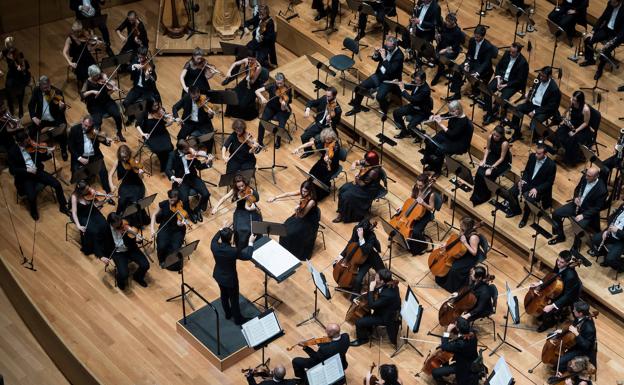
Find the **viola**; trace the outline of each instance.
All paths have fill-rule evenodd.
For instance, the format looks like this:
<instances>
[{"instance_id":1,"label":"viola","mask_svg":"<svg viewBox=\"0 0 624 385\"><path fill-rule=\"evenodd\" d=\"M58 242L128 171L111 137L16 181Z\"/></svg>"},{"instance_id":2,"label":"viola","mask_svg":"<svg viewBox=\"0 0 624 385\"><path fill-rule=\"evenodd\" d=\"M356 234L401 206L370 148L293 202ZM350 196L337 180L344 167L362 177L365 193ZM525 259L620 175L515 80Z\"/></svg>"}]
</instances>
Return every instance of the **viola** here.
<instances>
[{"instance_id":1,"label":"viola","mask_svg":"<svg viewBox=\"0 0 624 385\"><path fill-rule=\"evenodd\" d=\"M7 57L11 59L15 62L18 71L24 71L26 68L26 66L24 54L14 47L13 47L9 49L7 53Z\"/></svg>"},{"instance_id":2,"label":"viola","mask_svg":"<svg viewBox=\"0 0 624 385\"><path fill-rule=\"evenodd\" d=\"M107 146L110 146L112 142L117 142L120 140L117 138L111 138L105 135L98 132L92 127L87 131L87 137L92 141L98 140L99 141L103 143Z\"/></svg>"},{"instance_id":3,"label":"viola","mask_svg":"<svg viewBox=\"0 0 624 385\"><path fill-rule=\"evenodd\" d=\"M50 103L57 105L58 107L62 109L67 108L71 108L67 103L66 105L63 95L57 94L55 89L51 88L49 92L44 94L44 96L47 102Z\"/></svg>"},{"instance_id":4,"label":"viola","mask_svg":"<svg viewBox=\"0 0 624 385\"><path fill-rule=\"evenodd\" d=\"M287 348L286 350L289 351L293 350L295 347L299 346L306 347L313 346L325 343L330 343L332 340L332 338L328 336L324 336L322 337L318 337L299 342Z\"/></svg>"},{"instance_id":5,"label":"viola","mask_svg":"<svg viewBox=\"0 0 624 385\"><path fill-rule=\"evenodd\" d=\"M337 100L335 99L327 103L327 107L326 107L328 111L328 115L332 118L333 118L336 116L336 112L335 112L337 105Z\"/></svg>"},{"instance_id":6,"label":"viola","mask_svg":"<svg viewBox=\"0 0 624 385\"><path fill-rule=\"evenodd\" d=\"M102 86L102 87L107 89L107 91L114 92L119 92L123 94L127 93L126 92L118 87L115 81L110 78L103 73L101 73L95 81L95 83Z\"/></svg>"},{"instance_id":7,"label":"viola","mask_svg":"<svg viewBox=\"0 0 624 385\"><path fill-rule=\"evenodd\" d=\"M143 238L140 233L140 230L139 230L135 227L129 225L128 221L124 219L120 228L128 237L132 239L136 239L139 242L143 242Z\"/></svg>"},{"instance_id":8,"label":"viola","mask_svg":"<svg viewBox=\"0 0 624 385\"><path fill-rule=\"evenodd\" d=\"M552 273L547 274L542 283L538 286L530 287L525 296L524 303L525 311L529 314L536 317L541 315L543 312L543 308L550 303L562 293L564 288L563 283L560 277L560 272L558 273L550 272ZM572 268L579 265L581 263L577 259L573 258L567 267Z\"/></svg>"},{"instance_id":9,"label":"viola","mask_svg":"<svg viewBox=\"0 0 624 385\"><path fill-rule=\"evenodd\" d=\"M256 142L252 134L245 131L244 130L241 134L237 134L237 139L241 145L247 143L250 147L249 152L250 154L255 152L257 148L262 148L259 143ZM230 160L234 155L241 147L242 146L240 146L230 155Z\"/></svg>"},{"instance_id":10,"label":"viola","mask_svg":"<svg viewBox=\"0 0 624 385\"><path fill-rule=\"evenodd\" d=\"M201 107L205 112L210 114L210 113L214 114L214 110L216 109L215 105L211 103L209 103L208 98L208 97L202 94L201 94L196 102L196 103L200 109Z\"/></svg>"},{"instance_id":11,"label":"viola","mask_svg":"<svg viewBox=\"0 0 624 385\"><path fill-rule=\"evenodd\" d=\"M431 272L437 277L442 277L447 275L453 262L461 257L468 251L461 241L461 237L463 234L467 238L484 224L480 221L471 228L460 234L451 234L447 240L444 246L434 249L430 254L428 260L428 264Z\"/></svg>"},{"instance_id":12,"label":"viola","mask_svg":"<svg viewBox=\"0 0 624 385\"><path fill-rule=\"evenodd\" d=\"M286 109L290 111L290 107L288 105L289 101L290 103L289 91L291 87L290 87L283 85L282 86L278 86L275 91L276 97L278 97L280 101L280 103L284 103L286 105Z\"/></svg>"},{"instance_id":13,"label":"viola","mask_svg":"<svg viewBox=\"0 0 624 385\"><path fill-rule=\"evenodd\" d=\"M10 112L6 111L1 117L0 115L0 133L5 127L9 131L13 131L19 129L17 128L21 128L21 123L20 119L11 115Z\"/></svg>"},{"instance_id":14,"label":"viola","mask_svg":"<svg viewBox=\"0 0 624 385\"><path fill-rule=\"evenodd\" d=\"M246 204L250 206L258 202L257 201L257 200L253 190L250 186L248 186L243 190L238 192L238 200L245 200ZM256 205L256 209L259 213L260 212L260 208Z\"/></svg>"},{"instance_id":15,"label":"viola","mask_svg":"<svg viewBox=\"0 0 624 385\"><path fill-rule=\"evenodd\" d=\"M134 172L138 174L141 172L149 176L151 176L151 174L145 170L143 163L135 157L134 158L130 160L126 160L121 162L123 168L128 171L132 170Z\"/></svg>"},{"instance_id":16,"label":"viola","mask_svg":"<svg viewBox=\"0 0 624 385\"><path fill-rule=\"evenodd\" d=\"M245 374L247 376L258 377L266 379L269 378L273 377L273 373L269 368L265 366L260 366L262 367L253 368L241 369L241 373Z\"/></svg>"},{"instance_id":17,"label":"viola","mask_svg":"<svg viewBox=\"0 0 624 385\"><path fill-rule=\"evenodd\" d=\"M180 200L173 205L170 205L170 210L176 214L177 218L178 222L179 222L186 225L188 229L192 228L191 222L189 220L189 216L187 211L183 208L183 204Z\"/></svg>"},{"instance_id":18,"label":"viola","mask_svg":"<svg viewBox=\"0 0 624 385\"><path fill-rule=\"evenodd\" d=\"M90 187L88 187L81 197L87 201L102 202L103 202L114 197L114 195L112 194L107 193L98 191Z\"/></svg>"},{"instance_id":19,"label":"viola","mask_svg":"<svg viewBox=\"0 0 624 385\"><path fill-rule=\"evenodd\" d=\"M422 204L418 203L417 198L409 197L404 203L400 211L390 219L390 224L402 234L404 238L411 238L412 229L416 221L420 220L429 210ZM430 193L434 180L431 180L423 189L422 191L419 191L418 196L425 200Z\"/></svg>"},{"instance_id":20,"label":"viola","mask_svg":"<svg viewBox=\"0 0 624 385\"><path fill-rule=\"evenodd\" d=\"M325 155L328 157L324 159L327 165L327 170L331 172L332 161L335 155L336 144L335 140L330 142L325 144L324 149L325 147Z\"/></svg>"}]
</instances>

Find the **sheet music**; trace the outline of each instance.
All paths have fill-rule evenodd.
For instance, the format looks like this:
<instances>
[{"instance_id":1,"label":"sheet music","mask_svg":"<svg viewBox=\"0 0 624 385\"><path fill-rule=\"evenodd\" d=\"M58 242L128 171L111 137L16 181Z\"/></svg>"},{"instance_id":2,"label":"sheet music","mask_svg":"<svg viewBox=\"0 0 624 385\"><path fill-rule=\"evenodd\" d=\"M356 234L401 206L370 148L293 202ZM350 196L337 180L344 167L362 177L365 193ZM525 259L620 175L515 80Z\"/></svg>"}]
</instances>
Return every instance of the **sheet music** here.
<instances>
[{"instance_id":1,"label":"sheet music","mask_svg":"<svg viewBox=\"0 0 624 385\"><path fill-rule=\"evenodd\" d=\"M509 368L506 363L504 357L500 357L495 366L493 370L495 375L490 379L489 384L492 385L508 385L512 382L513 378Z\"/></svg>"},{"instance_id":2,"label":"sheet music","mask_svg":"<svg viewBox=\"0 0 624 385\"><path fill-rule=\"evenodd\" d=\"M344 377L344 372L341 359L340 354L336 354L321 363L308 370L306 373L309 385L331 385Z\"/></svg>"},{"instance_id":3,"label":"sheet music","mask_svg":"<svg viewBox=\"0 0 624 385\"><path fill-rule=\"evenodd\" d=\"M315 269L313 269L312 273L315 285L321 292L324 297L329 297L329 290L319 271Z\"/></svg>"},{"instance_id":4,"label":"sheet music","mask_svg":"<svg viewBox=\"0 0 624 385\"><path fill-rule=\"evenodd\" d=\"M300 264L299 260L277 242L272 239L261 247L253 252L252 259L265 268L273 277L279 277L290 270Z\"/></svg>"},{"instance_id":5,"label":"sheet music","mask_svg":"<svg viewBox=\"0 0 624 385\"><path fill-rule=\"evenodd\" d=\"M506 288L506 292L507 302L510 313L512 317L512 321L516 324L519 320L519 315L517 312L517 301L513 295L512 296L512 291L507 282L505 284Z\"/></svg>"},{"instance_id":6,"label":"sheet music","mask_svg":"<svg viewBox=\"0 0 624 385\"><path fill-rule=\"evenodd\" d=\"M255 347L260 345L267 340L281 332L281 327L274 312L272 311L261 318L256 317L242 325L242 333L250 347Z\"/></svg>"},{"instance_id":7,"label":"sheet music","mask_svg":"<svg viewBox=\"0 0 624 385\"><path fill-rule=\"evenodd\" d=\"M408 294L406 300L402 302L402 305L400 313L402 317L406 322L410 329L414 329L418 320L419 314L421 310L420 304L417 299L411 291L412 290L408 290Z\"/></svg>"}]
</instances>

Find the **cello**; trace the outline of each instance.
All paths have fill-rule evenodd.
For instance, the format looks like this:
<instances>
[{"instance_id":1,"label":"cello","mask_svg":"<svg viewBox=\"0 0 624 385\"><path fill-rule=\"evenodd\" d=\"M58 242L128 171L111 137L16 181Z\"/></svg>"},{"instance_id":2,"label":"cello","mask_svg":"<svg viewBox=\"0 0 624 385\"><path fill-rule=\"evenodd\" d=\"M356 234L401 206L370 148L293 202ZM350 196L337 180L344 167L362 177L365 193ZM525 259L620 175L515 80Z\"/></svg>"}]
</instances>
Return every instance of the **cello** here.
<instances>
[{"instance_id":1,"label":"cello","mask_svg":"<svg viewBox=\"0 0 624 385\"><path fill-rule=\"evenodd\" d=\"M547 274L542 283L529 289L526 294L524 300L524 306L526 313L536 317L541 315L543 312L543 308L550 303L562 293L564 288L563 283L560 277L561 272L552 272ZM580 261L574 258L573 258L567 266L570 268L580 265Z\"/></svg>"},{"instance_id":2,"label":"cello","mask_svg":"<svg viewBox=\"0 0 624 385\"><path fill-rule=\"evenodd\" d=\"M354 302L352 302L345 316L345 321L350 323L354 325L357 320L371 314L371 310L369 306L368 297L368 291L359 296ZM398 286L399 280L393 280L386 283L385 285L389 287L394 287ZM373 294L373 298L377 300L380 293L376 290Z\"/></svg>"},{"instance_id":3,"label":"cello","mask_svg":"<svg viewBox=\"0 0 624 385\"><path fill-rule=\"evenodd\" d=\"M477 302L477 298L469 284L460 289L456 297L453 297L443 303L439 310L438 317L440 326L445 327L452 323L465 312L473 308Z\"/></svg>"},{"instance_id":4,"label":"cello","mask_svg":"<svg viewBox=\"0 0 624 385\"><path fill-rule=\"evenodd\" d=\"M569 330L569 328L572 324L570 321L563 324L561 329L556 331L551 338L547 338L542 349L541 361L545 364L555 366L558 371L558 366L561 356L574 347L576 343L576 335ZM580 329L582 325L588 318L584 318L575 328ZM598 317L598 312L594 311L589 317L594 318Z\"/></svg>"},{"instance_id":5,"label":"cello","mask_svg":"<svg viewBox=\"0 0 624 385\"><path fill-rule=\"evenodd\" d=\"M428 266L433 275L437 277L443 277L447 275L452 265L453 261L462 257L467 251L467 249L461 241L461 237L463 234L467 238L480 227L483 225L483 222L478 222L474 226L459 234L451 234L447 240L444 246L434 249L430 254L428 260Z\"/></svg>"},{"instance_id":6,"label":"cello","mask_svg":"<svg viewBox=\"0 0 624 385\"><path fill-rule=\"evenodd\" d=\"M400 211L390 219L390 224L406 239L411 238L412 229L415 222L421 219L428 211L426 207L422 204L418 203L417 199L420 198L424 199L431 193L431 189L435 179L432 177L425 187L419 193L416 198L410 197L404 203Z\"/></svg>"},{"instance_id":7,"label":"cello","mask_svg":"<svg viewBox=\"0 0 624 385\"><path fill-rule=\"evenodd\" d=\"M184 1L176 0L166 0L162 1L161 24L163 28L164 34L173 39L181 38L186 34L188 26L188 15L187 15Z\"/></svg>"},{"instance_id":8,"label":"cello","mask_svg":"<svg viewBox=\"0 0 624 385\"><path fill-rule=\"evenodd\" d=\"M333 278L340 288L351 288L354 280L358 273L360 264L361 265L367 260L368 256L363 251L359 244L358 240L356 240L348 243L348 244L345 250L345 255L341 260L334 264L333 271ZM376 226L378 222L372 222L367 230L372 231Z\"/></svg>"}]
</instances>

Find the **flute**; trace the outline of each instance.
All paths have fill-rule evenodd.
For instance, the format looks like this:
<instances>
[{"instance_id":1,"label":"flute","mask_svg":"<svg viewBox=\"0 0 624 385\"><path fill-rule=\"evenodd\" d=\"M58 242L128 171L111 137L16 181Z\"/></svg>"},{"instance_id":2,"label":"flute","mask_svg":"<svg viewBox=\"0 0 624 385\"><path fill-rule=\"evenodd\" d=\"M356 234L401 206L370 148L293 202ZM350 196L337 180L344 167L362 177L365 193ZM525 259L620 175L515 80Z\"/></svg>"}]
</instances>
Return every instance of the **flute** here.
<instances>
[{"instance_id":1,"label":"flute","mask_svg":"<svg viewBox=\"0 0 624 385\"><path fill-rule=\"evenodd\" d=\"M389 84L393 84L398 85L402 83L402 81L396 80L384 80L383 83ZM404 86L413 86L415 87L418 86L414 83L403 83Z\"/></svg>"},{"instance_id":2,"label":"flute","mask_svg":"<svg viewBox=\"0 0 624 385\"><path fill-rule=\"evenodd\" d=\"M422 122L421 124L427 124L435 122L437 122L438 121L434 119L430 119ZM440 121L448 120L455 117L456 116L447 116L443 117L440 117Z\"/></svg>"}]
</instances>

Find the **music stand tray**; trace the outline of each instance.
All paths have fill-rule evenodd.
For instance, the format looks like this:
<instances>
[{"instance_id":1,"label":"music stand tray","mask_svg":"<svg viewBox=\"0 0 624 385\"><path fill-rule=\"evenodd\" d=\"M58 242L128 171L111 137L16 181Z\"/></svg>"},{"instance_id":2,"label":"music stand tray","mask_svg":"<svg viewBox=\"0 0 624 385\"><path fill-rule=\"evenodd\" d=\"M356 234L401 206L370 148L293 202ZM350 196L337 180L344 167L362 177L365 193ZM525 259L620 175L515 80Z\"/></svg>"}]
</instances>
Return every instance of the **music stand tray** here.
<instances>
[{"instance_id":1,"label":"music stand tray","mask_svg":"<svg viewBox=\"0 0 624 385\"><path fill-rule=\"evenodd\" d=\"M247 169L245 170L240 170L230 173L225 174L221 174L217 187L222 187L224 186L231 187L234 179L237 175L241 175L244 179L248 181L254 178L255 173L255 169Z\"/></svg>"},{"instance_id":2,"label":"music stand tray","mask_svg":"<svg viewBox=\"0 0 624 385\"><path fill-rule=\"evenodd\" d=\"M470 169L461 162L457 160L452 157L447 155L445 159L446 166L448 171L456 176L456 177L450 181L457 187L461 189L466 192L469 192L473 189L466 185L474 186L474 180L472 175ZM467 184L459 183L457 180L457 178L462 180Z\"/></svg>"},{"instance_id":3,"label":"music stand tray","mask_svg":"<svg viewBox=\"0 0 624 385\"><path fill-rule=\"evenodd\" d=\"M378 218L381 220L382 228L390 238L391 237L392 241L398 244L405 249L409 251L409 247L406 240L402 234L387 221L381 217Z\"/></svg>"},{"instance_id":4,"label":"music stand tray","mask_svg":"<svg viewBox=\"0 0 624 385\"><path fill-rule=\"evenodd\" d=\"M320 188L329 193L331 192L331 188L325 184L317 178L300 168L300 166L296 165L295 166L300 172L303 175L307 178L312 180L313 184Z\"/></svg>"},{"instance_id":5,"label":"music stand tray","mask_svg":"<svg viewBox=\"0 0 624 385\"><path fill-rule=\"evenodd\" d=\"M222 53L224 55L231 55L236 56L237 60L238 59L251 56L249 49L244 45L237 44L220 41L219 43L221 47Z\"/></svg>"}]
</instances>

